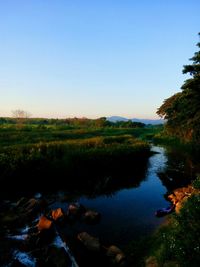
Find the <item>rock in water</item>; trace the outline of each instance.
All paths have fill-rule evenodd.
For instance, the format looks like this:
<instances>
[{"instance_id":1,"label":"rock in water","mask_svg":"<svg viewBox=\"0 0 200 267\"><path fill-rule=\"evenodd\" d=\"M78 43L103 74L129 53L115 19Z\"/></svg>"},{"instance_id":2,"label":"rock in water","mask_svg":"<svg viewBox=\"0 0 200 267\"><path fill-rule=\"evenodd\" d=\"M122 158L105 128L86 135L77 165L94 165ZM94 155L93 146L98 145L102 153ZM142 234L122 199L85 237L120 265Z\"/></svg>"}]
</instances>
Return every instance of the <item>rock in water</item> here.
<instances>
[{"instance_id":1,"label":"rock in water","mask_svg":"<svg viewBox=\"0 0 200 267\"><path fill-rule=\"evenodd\" d=\"M25 216L34 215L36 213L40 212L46 206L46 202L42 199L38 199L32 198L28 200L26 198L22 198L16 203L16 207L19 212L21 211L23 213L27 215Z\"/></svg>"},{"instance_id":2,"label":"rock in water","mask_svg":"<svg viewBox=\"0 0 200 267\"><path fill-rule=\"evenodd\" d=\"M124 266L125 264L126 257L124 253L117 247L113 245L111 246L107 249L107 253L106 254L110 259L112 263L120 266Z\"/></svg>"},{"instance_id":3,"label":"rock in water","mask_svg":"<svg viewBox=\"0 0 200 267\"><path fill-rule=\"evenodd\" d=\"M100 244L99 239L89 235L87 232L81 232L83 233L79 233L77 237L88 250L98 252L100 251Z\"/></svg>"},{"instance_id":4,"label":"rock in water","mask_svg":"<svg viewBox=\"0 0 200 267\"><path fill-rule=\"evenodd\" d=\"M57 209L52 211L51 214L53 220L56 221L64 219L64 214L61 208L59 208Z\"/></svg>"},{"instance_id":5,"label":"rock in water","mask_svg":"<svg viewBox=\"0 0 200 267\"><path fill-rule=\"evenodd\" d=\"M67 212L68 216L72 216L79 217L84 211L85 213L85 209L81 204L77 203L73 203L69 205L68 210Z\"/></svg>"},{"instance_id":6,"label":"rock in water","mask_svg":"<svg viewBox=\"0 0 200 267\"><path fill-rule=\"evenodd\" d=\"M89 210L85 212L83 216L84 221L89 224L94 224L99 222L101 217L100 214L100 213L90 210Z\"/></svg>"},{"instance_id":7,"label":"rock in water","mask_svg":"<svg viewBox=\"0 0 200 267\"><path fill-rule=\"evenodd\" d=\"M39 220L38 224L37 225L38 231L40 231L40 232L44 230L48 230L52 229L53 224L51 223L53 222L48 219L43 215L42 215Z\"/></svg>"}]
</instances>

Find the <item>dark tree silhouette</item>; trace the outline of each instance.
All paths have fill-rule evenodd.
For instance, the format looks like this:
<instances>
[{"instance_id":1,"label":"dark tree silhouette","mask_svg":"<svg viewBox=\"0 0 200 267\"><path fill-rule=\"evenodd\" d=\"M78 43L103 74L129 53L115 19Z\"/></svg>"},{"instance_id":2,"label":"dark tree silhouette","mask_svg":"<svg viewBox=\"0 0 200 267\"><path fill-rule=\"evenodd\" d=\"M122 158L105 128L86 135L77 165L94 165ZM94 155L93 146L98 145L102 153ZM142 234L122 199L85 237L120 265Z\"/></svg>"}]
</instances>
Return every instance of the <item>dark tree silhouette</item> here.
<instances>
[{"instance_id":1,"label":"dark tree silhouette","mask_svg":"<svg viewBox=\"0 0 200 267\"><path fill-rule=\"evenodd\" d=\"M195 142L200 142L200 51L197 51L191 59L192 63L191 65L185 65L183 68L183 74L189 73L191 76L191 78L185 81L181 88L181 92L175 94L164 101L164 102L158 110L157 114L167 120L165 131L169 134L177 137L184 141ZM196 45L200 48L200 42ZM200 32L199 35L200 38Z\"/></svg>"}]
</instances>

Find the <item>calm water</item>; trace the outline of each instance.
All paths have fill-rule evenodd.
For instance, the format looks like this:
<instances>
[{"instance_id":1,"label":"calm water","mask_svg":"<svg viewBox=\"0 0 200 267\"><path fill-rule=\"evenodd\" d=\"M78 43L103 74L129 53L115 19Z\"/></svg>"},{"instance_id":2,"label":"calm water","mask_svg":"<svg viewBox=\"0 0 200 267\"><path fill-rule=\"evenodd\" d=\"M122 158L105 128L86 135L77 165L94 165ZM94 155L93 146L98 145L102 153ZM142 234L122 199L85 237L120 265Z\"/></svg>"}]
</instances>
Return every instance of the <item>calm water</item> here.
<instances>
[{"instance_id":1,"label":"calm water","mask_svg":"<svg viewBox=\"0 0 200 267\"><path fill-rule=\"evenodd\" d=\"M135 241L153 232L164 219L155 217L155 211L163 207L167 207L171 204L165 198L166 193L176 188L188 184L196 171L195 165L189 155L183 151L178 151L173 147L166 149L159 146L152 146L152 155L148 158L129 158L122 161L118 162L118 166L113 165L107 169L102 167L89 169L88 176L73 178L68 175L63 174L62 178L53 179L54 184L58 184L63 180L60 186L63 190L58 192L56 188L52 191L46 192L42 192L46 199L52 203L51 209L62 207L65 212L67 210L69 203L77 201L89 209L95 210L101 214L101 219L99 223L95 225L88 225L81 219L76 218L58 227L58 231L65 240L72 251L80 267L100 267L102 266L109 267L110 263L103 253L90 253L77 239L77 234L84 231L93 236L99 237L101 244L106 247L110 245L115 245L126 251L130 241ZM23 258L29 254L22 253L19 256ZM17 249L16 253L20 253Z\"/></svg>"},{"instance_id":2,"label":"calm water","mask_svg":"<svg viewBox=\"0 0 200 267\"><path fill-rule=\"evenodd\" d=\"M111 243L122 247L132 240L150 233L162 222L163 218L157 218L154 214L157 209L169 206L169 202L165 201L164 194L168 191L162 183L157 173L164 173L165 171L168 159L165 154L165 150L163 147L153 146L152 151L158 152L150 156L147 169L145 176L141 181L138 187L135 187L127 189L122 189L108 196L105 195L92 198L81 196L75 199L86 207L100 212L102 217L100 223L96 225L87 225L83 223L76 223L76 225L71 227L74 232L86 231L92 235L100 237L102 243L107 244ZM61 203L57 203L58 206L61 206ZM62 204L64 208L65 204ZM134 174L132 178L134 179Z\"/></svg>"}]
</instances>

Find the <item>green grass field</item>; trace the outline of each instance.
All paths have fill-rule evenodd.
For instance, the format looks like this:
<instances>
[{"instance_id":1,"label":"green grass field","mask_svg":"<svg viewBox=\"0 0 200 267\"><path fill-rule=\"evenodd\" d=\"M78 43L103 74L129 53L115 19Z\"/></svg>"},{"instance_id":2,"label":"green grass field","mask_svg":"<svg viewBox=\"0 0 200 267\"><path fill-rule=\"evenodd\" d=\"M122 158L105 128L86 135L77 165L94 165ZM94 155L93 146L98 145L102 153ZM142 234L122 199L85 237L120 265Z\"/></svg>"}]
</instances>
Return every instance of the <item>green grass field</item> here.
<instances>
[{"instance_id":1,"label":"green grass field","mask_svg":"<svg viewBox=\"0 0 200 267\"><path fill-rule=\"evenodd\" d=\"M80 185L80 179L90 181L94 184L95 180L107 175L115 176L121 173L121 180L126 172L131 172L140 166L141 170L146 165L150 152L150 146L146 139L159 131L159 128L154 127L140 128L128 128L98 127L94 128L78 127L70 128L58 125L50 125L43 127L36 125L24 125L4 124L0 126L0 172L1 174L0 181L8 188L11 182L16 187L22 187L28 188L27 181L32 181L30 184L36 183L35 187L45 183L49 185L55 181L55 177L62 182L70 179L70 186L72 183L72 177L77 178Z\"/></svg>"},{"instance_id":2,"label":"green grass field","mask_svg":"<svg viewBox=\"0 0 200 267\"><path fill-rule=\"evenodd\" d=\"M0 148L7 146L19 145L30 144L34 144L42 142L63 141L79 139L84 139L96 137L104 137L117 136L130 135L136 138L139 138L144 140L150 138L161 131L162 128L160 127L132 128L120 128L108 127L88 128L82 127L84 128L73 128L65 126L50 125L46 126L34 125L24 125L21 127L11 124L2 124L0 127Z\"/></svg>"}]
</instances>

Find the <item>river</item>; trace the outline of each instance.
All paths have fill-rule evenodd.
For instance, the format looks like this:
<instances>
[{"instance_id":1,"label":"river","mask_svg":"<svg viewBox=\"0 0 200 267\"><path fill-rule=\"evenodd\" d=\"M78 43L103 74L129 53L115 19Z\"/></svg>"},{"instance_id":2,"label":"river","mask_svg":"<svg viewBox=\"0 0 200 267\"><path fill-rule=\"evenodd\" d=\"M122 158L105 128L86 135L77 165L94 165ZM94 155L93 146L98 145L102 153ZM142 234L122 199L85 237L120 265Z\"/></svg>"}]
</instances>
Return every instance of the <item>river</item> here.
<instances>
[{"instance_id":1,"label":"river","mask_svg":"<svg viewBox=\"0 0 200 267\"><path fill-rule=\"evenodd\" d=\"M183 158L178 157L177 153L173 154L169 152L162 146L152 146L151 150L154 152L149 159L146 172L137 185L129 188L123 188L116 191L111 194L105 194L89 196L81 195L73 199L90 209L97 211L101 214L101 220L99 224L93 226L82 223L76 223L76 225L72 227L73 232L80 232L85 231L94 236L99 236L103 244L114 244L120 247L127 246L128 242L150 234L155 230L157 226L161 224L164 218L159 218L154 215L156 210L164 207L168 207L171 204L166 200L165 195L169 190L167 182L174 181L172 178L169 179L168 175L164 176L168 171L172 169L171 165L176 162L176 173L179 167L184 165L183 162ZM53 206L54 208L59 207L66 209L66 203L57 201ZM180 161L178 165L176 159ZM134 181L134 171L132 178ZM63 194L67 194L66 192L62 192ZM176 181L176 187L178 187ZM180 177L182 178L182 173Z\"/></svg>"},{"instance_id":2,"label":"river","mask_svg":"<svg viewBox=\"0 0 200 267\"><path fill-rule=\"evenodd\" d=\"M164 148L163 146L158 146L152 145L151 149L152 153L148 159L138 159L136 164L135 159L125 162L125 168L123 164L118 168L112 172L100 172L100 177L97 169L90 178L86 184L83 178L77 186L72 177L67 176L68 180L68 184L63 186L63 190L58 191L44 192L35 195L36 198L42 196L46 199L49 205L47 210L62 208L66 215L68 207L72 202L77 202L83 205L87 209L95 210L101 214L101 220L96 224L87 224L83 217L74 217L72 221L68 215L65 220L57 229L59 234L70 248L80 267L103 266L108 267L110 263L103 252L99 253L92 253L88 250L78 241L77 236L80 232L86 232L91 235L99 238L102 249L114 245L125 251L132 241L138 242L141 238L146 237L152 233L165 219L156 217L154 212L158 209L171 205L166 199L166 195L172 190L178 187L188 184L196 171L194 168L192 158L183 151L179 151L173 147ZM24 237L24 233L14 225L8 235L2 242L6 242L7 246L3 252L8 258L3 259L3 263L17 258L19 260L18 254L24 259L30 252L18 251L21 247L12 239L20 236L22 241ZM8 208L11 204L11 215L7 214L8 219L13 216L12 209L17 204L7 201L4 206ZM34 228L34 224L38 221L38 216L28 228ZM44 256L44 251L40 250L40 261ZM73 190L69 187L71 182L75 186ZM32 262L35 267L37 255ZM16 249L13 255L13 245ZM26 230L28 225L24 225ZM7 237L12 238L7 241ZM30 237L34 238L34 235Z\"/></svg>"}]
</instances>

